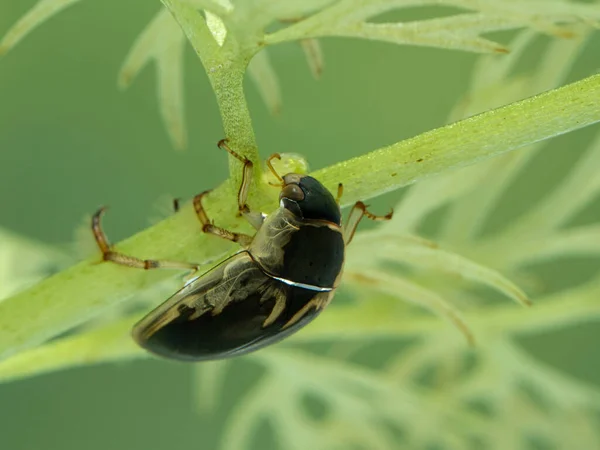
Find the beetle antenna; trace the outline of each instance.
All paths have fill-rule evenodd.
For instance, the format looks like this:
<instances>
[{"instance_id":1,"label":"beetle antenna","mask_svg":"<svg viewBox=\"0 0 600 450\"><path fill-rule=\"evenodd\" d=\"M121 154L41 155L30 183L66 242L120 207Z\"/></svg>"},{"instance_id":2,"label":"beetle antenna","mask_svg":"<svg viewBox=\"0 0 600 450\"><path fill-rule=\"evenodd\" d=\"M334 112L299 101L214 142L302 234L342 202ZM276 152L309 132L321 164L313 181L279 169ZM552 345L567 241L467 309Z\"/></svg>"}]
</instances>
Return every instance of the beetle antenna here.
<instances>
[{"instance_id":1,"label":"beetle antenna","mask_svg":"<svg viewBox=\"0 0 600 450\"><path fill-rule=\"evenodd\" d=\"M274 176L278 179L280 183L276 184L272 183L268 183L272 185L272 186L276 186L280 187L284 185L284 183L283 179L277 172L274 168L271 161L275 159L281 160L281 155L278 153L273 153L266 161L266 163L269 169Z\"/></svg>"}]
</instances>

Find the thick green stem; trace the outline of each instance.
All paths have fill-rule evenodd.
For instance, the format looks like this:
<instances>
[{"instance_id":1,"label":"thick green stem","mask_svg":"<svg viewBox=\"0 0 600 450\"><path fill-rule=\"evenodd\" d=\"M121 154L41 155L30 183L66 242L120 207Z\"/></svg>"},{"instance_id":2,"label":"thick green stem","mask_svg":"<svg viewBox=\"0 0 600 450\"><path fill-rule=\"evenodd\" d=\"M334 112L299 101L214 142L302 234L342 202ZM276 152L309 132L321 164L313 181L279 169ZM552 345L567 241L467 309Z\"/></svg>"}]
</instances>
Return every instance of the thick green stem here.
<instances>
[{"instance_id":1,"label":"thick green stem","mask_svg":"<svg viewBox=\"0 0 600 450\"><path fill-rule=\"evenodd\" d=\"M318 171L314 175L333 191L340 181L344 181L344 204L358 200L364 200L398 188L429 175L476 162L537 142L569 132L600 121L600 75L594 75L577 82L465 119L389 146Z\"/></svg>"},{"instance_id":2,"label":"thick green stem","mask_svg":"<svg viewBox=\"0 0 600 450\"><path fill-rule=\"evenodd\" d=\"M223 124L225 136L229 139L231 147L238 153L253 161L259 161L259 155L243 87L245 73L248 63L259 47L242 47L229 32L222 46L218 44L199 11L194 7L176 0L162 0L163 4L167 7L179 24L198 55L205 69L217 98ZM231 180L235 185L239 185L241 174L241 163L231 156L230 161ZM255 174L259 175L260 165L255 165Z\"/></svg>"},{"instance_id":3,"label":"thick green stem","mask_svg":"<svg viewBox=\"0 0 600 450\"><path fill-rule=\"evenodd\" d=\"M243 89L244 77L247 61L236 61L225 67L221 67L215 72L211 73L209 77L216 95L223 123L225 134L231 148L252 161L260 161L252 124ZM230 179L234 186L240 186L243 163L230 156ZM259 176L260 164L255 164L255 179Z\"/></svg>"}]
</instances>

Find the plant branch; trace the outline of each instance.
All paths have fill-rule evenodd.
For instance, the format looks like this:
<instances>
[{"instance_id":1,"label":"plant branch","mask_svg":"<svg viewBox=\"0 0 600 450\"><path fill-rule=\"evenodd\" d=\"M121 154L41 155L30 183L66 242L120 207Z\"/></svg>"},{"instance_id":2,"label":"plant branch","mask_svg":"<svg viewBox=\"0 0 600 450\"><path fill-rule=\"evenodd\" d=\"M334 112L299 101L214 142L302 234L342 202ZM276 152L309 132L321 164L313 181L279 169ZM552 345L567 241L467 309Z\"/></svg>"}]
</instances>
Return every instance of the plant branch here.
<instances>
[{"instance_id":1,"label":"plant branch","mask_svg":"<svg viewBox=\"0 0 600 450\"><path fill-rule=\"evenodd\" d=\"M32 349L14 356L0 363L0 383L29 376L51 372L64 369L100 363L149 357L149 353L142 351L130 337L130 331L133 320L132 316L124 320L119 320L101 328L58 340Z\"/></svg>"},{"instance_id":2,"label":"plant branch","mask_svg":"<svg viewBox=\"0 0 600 450\"><path fill-rule=\"evenodd\" d=\"M339 181L345 184L344 199L346 204L376 196L446 169L469 164L600 121L600 74L575 83L438 129L319 171L313 174L333 190ZM140 291L173 275L167 271L142 271L110 264L100 264L98 255L64 271L0 303L0 358L5 358L19 351L39 344L98 315L108 308L123 302ZM194 261L203 261L237 247L201 233L191 205L186 205L181 212L141 232L118 245L120 251L140 257ZM209 215L219 225L228 228L249 227L235 217L235 189L228 183L214 190L208 198L205 206ZM269 212L277 206L275 189L270 188L255 196L250 206L254 209Z\"/></svg>"},{"instance_id":3,"label":"plant branch","mask_svg":"<svg viewBox=\"0 0 600 450\"><path fill-rule=\"evenodd\" d=\"M253 161L259 160L258 150L243 87L244 77L247 66L251 58L259 49L258 45L241 47L232 33L228 33L222 47L218 44L207 25L206 21L202 15L195 7L177 0L161 0L179 24L202 62L216 96L223 124L225 136L230 140L230 145L240 154ZM230 166L231 182L238 186L241 179L241 164L234 158L230 156ZM259 175L260 165L255 165L255 175Z\"/></svg>"},{"instance_id":4,"label":"plant branch","mask_svg":"<svg viewBox=\"0 0 600 450\"><path fill-rule=\"evenodd\" d=\"M344 204L348 204L380 195L447 169L464 166L587 126L600 121L600 75L595 75L579 81L466 119L425 133L372 152L315 172L314 175L333 191L340 181L344 182Z\"/></svg>"}]
</instances>

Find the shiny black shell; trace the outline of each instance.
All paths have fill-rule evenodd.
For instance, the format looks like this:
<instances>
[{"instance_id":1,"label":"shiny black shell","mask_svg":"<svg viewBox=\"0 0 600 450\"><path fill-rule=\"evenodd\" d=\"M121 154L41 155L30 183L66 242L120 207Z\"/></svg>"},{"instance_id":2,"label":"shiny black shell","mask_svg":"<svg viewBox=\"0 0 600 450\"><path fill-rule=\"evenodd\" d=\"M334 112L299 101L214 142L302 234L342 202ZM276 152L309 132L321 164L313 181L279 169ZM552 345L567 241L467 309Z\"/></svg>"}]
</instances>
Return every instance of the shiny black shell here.
<instances>
[{"instance_id":1,"label":"shiny black shell","mask_svg":"<svg viewBox=\"0 0 600 450\"><path fill-rule=\"evenodd\" d=\"M277 342L294 333L314 319L321 312L313 307L292 325L284 329L284 325L303 307L319 293L288 285L269 278L264 281L278 286L286 296L288 305L275 322L266 327L261 326L272 311L275 303L273 299L261 302L261 296L254 291L241 301L230 304L218 315L205 314L193 320L188 320L194 310L182 308L180 317L150 336L142 345L150 351L159 355L182 360L199 361L226 358L245 354Z\"/></svg>"},{"instance_id":2,"label":"shiny black shell","mask_svg":"<svg viewBox=\"0 0 600 450\"><path fill-rule=\"evenodd\" d=\"M342 233L325 226L318 227L314 226L303 226L292 235L287 244L283 246L283 262L278 275L283 278L299 283L331 288L335 285L336 280L342 269L345 247Z\"/></svg>"},{"instance_id":3,"label":"shiny black shell","mask_svg":"<svg viewBox=\"0 0 600 450\"><path fill-rule=\"evenodd\" d=\"M343 266L345 246L339 208L332 195L314 178L306 176L294 176L295 180L305 194L300 201L290 201L291 208L286 207L283 198L281 207L266 218L254 237L249 249L238 253L191 282L140 321L133 329L133 336L140 346L158 355L178 360L195 361L218 359L246 354L277 342L296 332L314 319L330 301L339 282Z\"/></svg>"}]
</instances>

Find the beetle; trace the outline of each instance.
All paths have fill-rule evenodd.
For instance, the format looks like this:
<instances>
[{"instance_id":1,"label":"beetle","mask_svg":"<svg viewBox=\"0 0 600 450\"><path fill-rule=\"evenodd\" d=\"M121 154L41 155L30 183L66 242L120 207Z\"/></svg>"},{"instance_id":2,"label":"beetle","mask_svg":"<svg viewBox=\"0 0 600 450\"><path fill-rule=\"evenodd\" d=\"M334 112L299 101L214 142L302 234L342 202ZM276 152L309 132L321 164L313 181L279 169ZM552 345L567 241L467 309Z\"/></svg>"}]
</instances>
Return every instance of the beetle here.
<instances>
[{"instance_id":1,"label":"beetle","mask_svg":"<svg viewBox=\"0 0 600 450\"><path fill-rule=\"evenodd\" d=\"M209 219L201 201L211 191L206 191L194 197L193 204L203 232L240 244L243 249L203 274L194 278L165 302L149 313L133 327L132 336L141 347L159 356L186 361L198 361L226 358L245 354L277 342L294 333L309 323L330 303L341 278L346 247L350 242L362 217L374 220L390 220L393 211L384 216L370 214L363 202L356 202L349 215L347 223L343 227L339 202L344 188L339 183L337 199L316 179L308 175L289 173L282 177L273 169L272 160L282 158L277 153L267 159L267 166L280 182L279 208L268 215L251 211L246 203L253 172L253 162L230 149L225 138L217 144L244 164L242 179L238 194L238 212L257 230L254 236L229 231L214 225ZM102 230L101 217L106 208L100 208L92 217L92 231L105 261L140 269L197 269L199 265L172 261L144 260L114 251Z\"/></svg>"}]
</instances>

